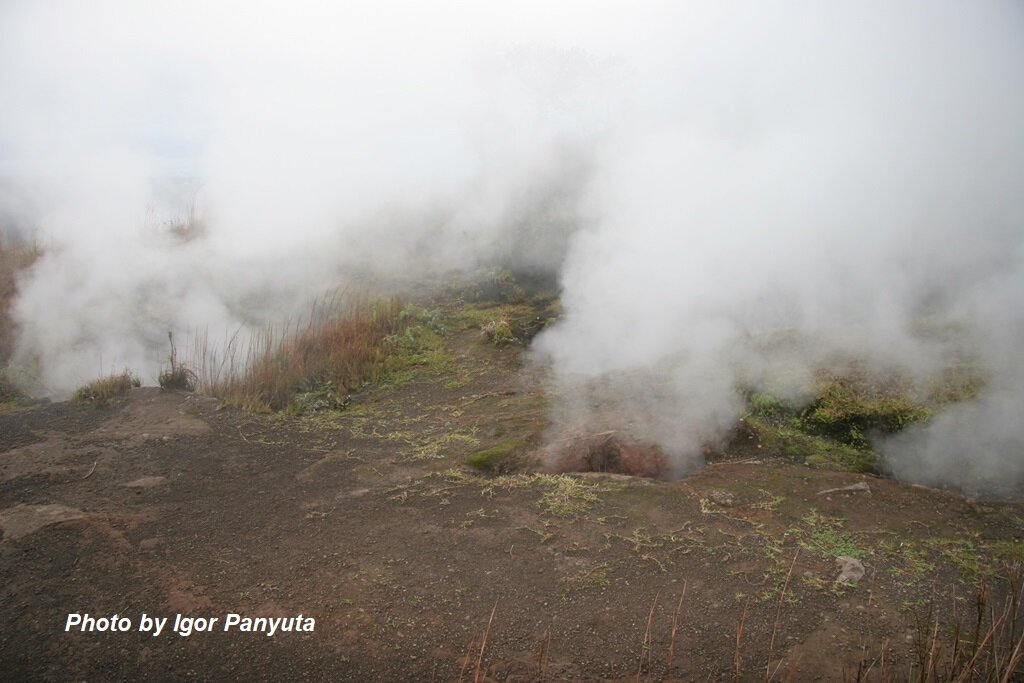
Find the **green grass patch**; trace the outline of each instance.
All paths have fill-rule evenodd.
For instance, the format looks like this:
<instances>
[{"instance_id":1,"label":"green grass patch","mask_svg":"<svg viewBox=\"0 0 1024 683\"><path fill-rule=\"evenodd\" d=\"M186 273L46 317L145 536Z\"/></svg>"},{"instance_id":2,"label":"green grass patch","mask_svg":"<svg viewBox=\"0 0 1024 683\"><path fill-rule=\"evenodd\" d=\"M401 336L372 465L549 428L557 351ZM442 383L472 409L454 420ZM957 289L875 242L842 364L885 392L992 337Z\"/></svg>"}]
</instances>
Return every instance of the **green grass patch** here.
<instances>
[{"instance_id":1,"label":"green grass patch","mask_svg":"<svg viewBox=\"0 0 1024 683\"><path fill-rule=\"evenodd\" d=\"M986 544L989 551L996 559L1009 562L1024 563L1024 543L1017 541L1004 540L1002 541L993 541Z\"/></svg>"},{"instance_id":2,"label":"green grass patch","mask_svg":"<svg viewBox=\"0 0 1024 683\"><path fill-rule=\"evenodd\" d=\"M447 317L450 328L457 331L475 330L480 332L482 341L499 347L517 343L522 344L527 343L559 315L559 303L551 296L539 296L527 301L511 303L482 302L463 304L450 310Z\"/></svg>"},{"instance_id":3,"label":"green grass patch","mask_svg":"<svg viewBox=\"0 0 1024 683\"><path fill-rule=\"evenodd\" d=\"M853 373L846 375L827 375L820 378L817 383L814 402L796 418L805 431L821 434L855 447L866 448L868 444L866 435L872 432L895 433L912 424L928 420L932 412L915 395L908 383L895 380L884 383L863 373Z\"/></svg>"},{"instance_id":4,"label":"green grass patch","mask_svg":"<svg viewBox=\"0 0 1024 683\"><path fill-rule=\"evenodd\" d=\"M934 410L948 403L973 398L982 384L980 373L964 360L955 365L947 368L928 386L918 385L896 372L885 373L868 369L856 362L837 363L837 369L819 371L805 391L806 400L799 402L783 399L769 391L749 388L743 390L747 401L747 422L759 432L762 440L775 452L791 460L800 461L812 466L861 472L878 472L880 459L870 448L869 438L874 434L890 434L930 419Z\"/></svg>"},{"instance_id":5,"label":"green grass patch","mask_svg":"<svg viewBox=\"0 0 1024 683\"><path fill-rule=\"evenodd\" d=\"M386 347L389 353L385 361L382 382L392 386L402 386L418 380L443 375L447 376L446 388L457 388L469 380L464 372L460 372L456 359L446 348L442 335L435 327L424 323L412 326L386 340Z\"/></svg>"},{"instance_id":6,"label":"green grass patch","mask_svg":"<svg viewBox=\"0 0 1024 683\"><path fill-rule=\"evenodd\" d=\"M990 561L983 555L978 546L973 540L964 538L939 538L924 541L924 545L941 557L953 564L967 580L972 581L983 575L995 575L995 569Z\"/></svg>"},{"instance_id":7,"label":"green grass patch","mask_svg":"<svg viewBox=\"0 0 1024 683\"><path fill-rule=\"evenodd\" d=\"M759 415L749 414L744 421L756 432L758 437L770 453L792 461L820 468L856 472L873 473L879 470L879 457L872 451L858 448L821 436L807 433L788 425L780 426Z\"/></svg>"},{"instance_id":8,"label":"green grass patch","mask_svg":"<svg viewBox=\"0 0 1024 683\"><path fill-rule=\"evenodd\" d=\"M869 550L858 543L854 537L842 530L843 521L837 518L828 517L812 509L801 520L801 525L791 531L798 539L801 546L823 557L831 559L841 556L845 556L860 559L869 554Z\"/></svg>"},{"instance_id":9,"label":"green grass patch","mask_svg":"<svg viewBox=\"0 0 1024 683\"><path fill-rule=\"evenodd\" d=\"M928 552L917 543L909 540L898 543L886 540L879 544L880 549L892 558L893 565L892 570L895 574L909 581L919 581L932 575L938 567L931 559Z\"/></svg>"}]
</instances>

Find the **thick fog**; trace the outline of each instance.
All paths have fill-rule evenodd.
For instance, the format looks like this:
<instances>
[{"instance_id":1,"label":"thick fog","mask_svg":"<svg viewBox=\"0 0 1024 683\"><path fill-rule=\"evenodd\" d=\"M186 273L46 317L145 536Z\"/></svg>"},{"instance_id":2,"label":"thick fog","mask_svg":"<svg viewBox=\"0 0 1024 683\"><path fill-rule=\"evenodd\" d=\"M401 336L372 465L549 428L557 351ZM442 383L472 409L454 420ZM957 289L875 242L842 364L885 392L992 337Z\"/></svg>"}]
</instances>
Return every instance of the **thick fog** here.
<instances>
[{"instance_id":1,"label":"thick fog","mask_svg":"<svg viewBox=\"0 0 1024 683\"><path fill-rule=\"evenodd\" d=\"M36 230L47 252L24 279L13 313L20 329L14 370L37 390L60 394L110 369L136 368L151 382L164 355L166 331L210 330L213 338L293 315L326 289L357 283L362 275L411 274L495 263L558 272L566 316L537 340L535 356L553 368L556 425L624 431L665 448L681 474L699 463L702 446L721 442L743 409L737 386L763 384L797 396L809 373L835 356L850 355L924 381L956 355L970 355L988 381L978 400L947 410L922 428L883 444L895 473L909 480L978 486L1024 480L1024 377L1019 350L1024 337L1024 8L1017 2L806 2L574 3L182 3L154 9L149 3L4 3L0 8L0 205L4 226ZM174 228L192 204L205 229L185 240ZM764 339L778 333L801 339L800 350L765 350ZM920 335L922 324L958 334Z\"/></svg>"}]
</instances>

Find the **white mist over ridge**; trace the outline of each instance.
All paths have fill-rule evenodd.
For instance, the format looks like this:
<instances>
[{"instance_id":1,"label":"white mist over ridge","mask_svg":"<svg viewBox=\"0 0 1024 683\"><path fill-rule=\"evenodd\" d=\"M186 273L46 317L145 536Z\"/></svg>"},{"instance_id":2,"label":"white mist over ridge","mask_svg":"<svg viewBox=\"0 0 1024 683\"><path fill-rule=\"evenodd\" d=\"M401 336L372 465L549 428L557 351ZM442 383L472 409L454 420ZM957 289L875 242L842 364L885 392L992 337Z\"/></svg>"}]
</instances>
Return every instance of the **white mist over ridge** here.
<instances>
[{"instance_id":1,"label":"white mist over ridge","mask_svg":"<svg viewBox=\"0 0 1024 683\"><path fill-rule=\"evenodd\" d=\"M1013 485L1024 480L1021 420L1006 420L1024 405L1021 353L1024 292L1024 9L1014 2L646 3L626 11L614 3L318 3L276 4L181 3L159 9L110 0L94 4L8 2L0 12L0 169L22 189L19 199L0 204L5 224L36 225L48 252L22 283L15 310L21 336L15 362L49 391L64 392L110 368L134 367L151 381L164 355L166 330L210 329L212 339L289 316L357 271L402 275L494 261L560 272L566 318L537 340L538 355L551 363L560 394L554 410L560 424L623 428L672 452L679 473L698 464L702 445L722 440L742 409L737 383L806 375L833 356L848 354L925 379L955 350L913 332L922 319L959 324L990 383L979 398L888 444L893 471L906 479L984 486L1003 477ZM206 233L186 243L171 239L154 207L153 177L197 177ZM816 340L801 354L778 358L757 345L764 334L782 330Z\"/></svg>"},{"instance_id":2,"label":"white mist over ridge","mask_svg":"<svg viewBox=\"0 0 1024 683\"><path fill-rule=\"evenodd\" d=\"M561 424L621 430L635 438L653 440L675 456L675 470L683 473L700 463L703 444L720 444L741 413L740 384L784 379L792 385L839 356L850 356L927 381L957 349L914 331L921 320L942 320L970 331L971 349L990 382L976 403L951 409L929 425L882 445L892 470L902 478L934 484L952 482L969 490L1010 491L1024 482L1024 427L1011 417L1024 407L1021 355L1024 308L1024 136L1018 122L1024 113L1024 13L1011 5L863 4L808 7L792 14L762 8L761 22L736 22L723 14L715 30L691 38L675 75L681 86L652 116L600 149L584 204L587 221L573 239L562 275L565 321L536 341L536 348L553 367L565 398L559 405ZM815 340L798 358L763 353L757 341L779 330Z\"/></svg>"},{"instance_id":3,"label":"white mist over ridge","mask_svg":"<svg viewBox=\"0 0 1024 683\"><path fill-rule=\"evenodd\" d=\"M559 266L575 223L574 200L588 173L589 140L616 118L617 64L543 39L558 15L531 29L525 16L541 16L539 6L507 9L505 18L456 3L423 7L416 3L300 3L285 10L271 3L252 3L240 15L227 3L185 3L157 10L126 2L102 2L88 6L70 3L5 5L0 12L0 165L21 196L5 205L5 223L35 226L48 251L22 284L14 313L21 330L16 364L45 391L64 393L97 375L128 365L152 382L165 351L167 331L208 330L214 340L305 312L312 298L349 283L347 273L407 274L504 259L551 271ZM202 181L196 200L206 228L204 235L182 245L171 239L155 202L153 177L190 175Z\"/></svg>"}]
</instances>

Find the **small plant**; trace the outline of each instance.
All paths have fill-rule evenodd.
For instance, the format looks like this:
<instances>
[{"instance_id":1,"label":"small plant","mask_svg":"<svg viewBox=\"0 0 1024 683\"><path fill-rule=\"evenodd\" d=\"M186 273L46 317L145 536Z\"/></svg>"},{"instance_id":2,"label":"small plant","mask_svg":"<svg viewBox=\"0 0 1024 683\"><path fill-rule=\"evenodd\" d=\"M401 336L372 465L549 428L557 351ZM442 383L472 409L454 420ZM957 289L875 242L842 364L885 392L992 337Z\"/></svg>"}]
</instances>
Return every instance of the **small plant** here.
<instances>
[{"instance_id":1,"label":"small plant","mask_svg":"<svg viewBox=\"0 0 1024 683\"><path fill-rule=\"evenodd\" d=\"M598 498L595 492L596 487L588 485L578 479L564 475L548 477L547 482L550 486L538 503L543 511L553 516L569 518L582 515L589 511Z\"/></svg>"},{"instance_id":2,"label":"small plant","mask_svg":"<svg viewBox=\"0 0 1024 683\"><path fill-rule=\"evenodd\" d=\"M115 400L127 394L131 388L140 387L141 383L137 375L126 369L121 374L114 374L104 378L98 379L77 389L72 396L72 401L82 403L91 403L98 406L108 405Z\"/></svg>"},{"instance_id":3,"label":"small plant","mask_svg":"<svg viewBox=\"0 0 1024 683\"><path fill-rule=\"evenodd\" d=\"M296 415L308 415L326 411L343 411L351 404L351 395L339 391L329 376L322 376L308 381L302 388L293 395L286 409L290 413Z\"/></svg>"},{"instance_id":4,"label":"small plant","mask_svg":"<svg viewBox=\"0 0 1024 683\"><path fill-rule=\"evenodd\" d=\"M608 575L609 565L606 563L601 563L596 566L586 569L582 569L577 573L560 578L560 581L567 591L580 591L594 589L602 589L611 585Z\"/></svg>"},{"instance_id":5,"label":"small plant","mask_svg":"<svg viewBox=\"0 0 1024 683\"><path fill-rule=\"evenodd\" d=\"M833 558L841 556L846 556L859 559L864 557L870 552L858 543L854 537L842 530L842 520L825 516L813 509L801 519L802 527L791 530L798 539L801 546L825 558Z\"/></svg>"},{"instance_id":6,"label":"small plant","mask_svg":"<svg viewBox=\"0 0 1024 683\"><path fill-rule=\"evenodd\" d=\"M485 324L481 329L481 336L488 342L499 348L514 343L518 341L513 333L510 323L506 320L493 320Z\"/></svg>"},{"instance_id":7,"label":"small plant","mask_svg":"<svg viewBox=\"0 0 1024 683\"><path fill-rule=\"evenodd\" d=\"M197 383L197 374L178 360L172 331L168 331L168 336L170 348L169 361L169 367L160 373L158 380L159 386L166 390L178 390L193 391Z\"/></svg>"}]
</instances>

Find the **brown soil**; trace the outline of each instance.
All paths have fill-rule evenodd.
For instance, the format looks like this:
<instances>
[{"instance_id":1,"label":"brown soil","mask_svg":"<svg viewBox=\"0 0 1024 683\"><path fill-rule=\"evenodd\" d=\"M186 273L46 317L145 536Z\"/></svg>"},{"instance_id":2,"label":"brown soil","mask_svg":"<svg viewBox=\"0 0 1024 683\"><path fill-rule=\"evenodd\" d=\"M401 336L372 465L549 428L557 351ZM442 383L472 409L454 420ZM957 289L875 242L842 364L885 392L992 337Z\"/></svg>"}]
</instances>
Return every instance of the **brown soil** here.
<instances>
[{"instance_id":1,"label":"brown soil","mask_svg":"<svg viewBox=\"0 0 1024 683\"><path fill-rule=\"evenodd\" d=\"M558 473L587 472L610 473L656 479L669 479L671 472L667 457L655 444L635 443L621 440L613 432L589 436L579 436L557 445L551 470Z\"/></svg>"},{"instance_id":2,"label":"brown soil","mask_svg":"<svg viewBox=\"0 0 1024 683\"><path fill-rule=\"evenodd\" d=\"M1019 557L1024 515L1021 505L972 502L956 495L850 473L820 470L774 458L753 438L739 440L715 463L675 483L620 475L656 473L657 453L607 440L585 452L613 475L485 478L462 465L469 453L515 438L532 444L545 427L545 399L535 378L521 369L521 347L492 348L470 330L447 339L458 372L422 373L412 383L363 391L347 412L303 418L267 417L218 408L217 401L145 387L112 408L95 409L63 403L0 412L0 669L5 680L228 680L437 681L471 680L492 609L480 680L637 680L664 680L674 613L685 588L670 673L677 680L732 680L737 665L736 628L742 622L738 679L763 680L767 666L782 680L839 680L888 646L892 665L905 668L913 660L917 618L931 605L947 616L983 574L998 592L994 568L1003 557ZM190 636L64 632L68 612L106 616L175 615L313 616L315 632L263 634L214 631ZM867 572L856 586L837 585L836 555L858 554ZM862 481L870 488L821 494Z\"/></svg>"}]
</instances>

